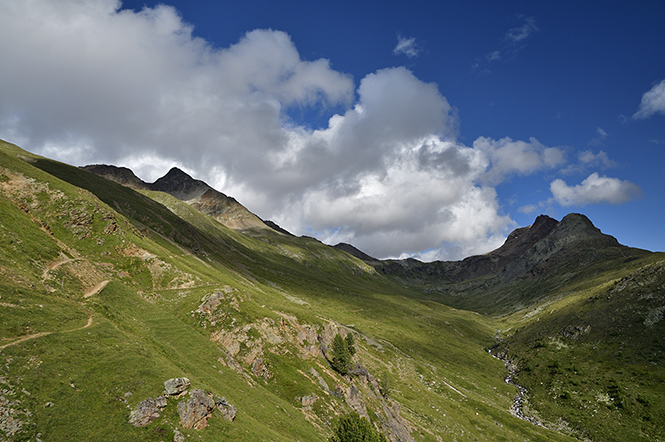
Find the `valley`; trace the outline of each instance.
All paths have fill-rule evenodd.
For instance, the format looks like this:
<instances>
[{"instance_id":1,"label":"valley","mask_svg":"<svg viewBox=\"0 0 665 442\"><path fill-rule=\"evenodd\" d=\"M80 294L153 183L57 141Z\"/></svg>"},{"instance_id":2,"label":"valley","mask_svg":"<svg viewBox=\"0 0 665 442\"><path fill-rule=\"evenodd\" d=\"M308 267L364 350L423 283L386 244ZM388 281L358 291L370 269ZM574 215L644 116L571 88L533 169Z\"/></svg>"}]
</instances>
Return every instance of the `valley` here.
<instances>
[{"instance_id":1,"label":"valley","mask_svg":"<svg viewBox=\"0 0 665 442\"><path fill-rule=\"evenodd\" d=\"M589 441L662 440L665 423L665 255L623 246L614 238L599 231L585 215L571 214L558 221L543 215L510 235L501 249L457 262L379 261L348 245L328 246L312 238L298 237L257 217L232 198L175 169L154 184L143 183L129 171L109 166L78 168L35 155L0 140L0 441L116 440L121 441L222 440L327 441L339 416L356 412L391 441ZM202 428L189 428L179 411L197 388L238 408L231 420L215 409ZM331 345L337 335L352 336L356 350L349 373L340 373L332 367ZM167 403L145 427L128 422L143 400L161 397ZM192 387L180 397L163 394L166 380L187 377ZM520 394L520 411L513 410Z\"/></svg>"}]
</instances>

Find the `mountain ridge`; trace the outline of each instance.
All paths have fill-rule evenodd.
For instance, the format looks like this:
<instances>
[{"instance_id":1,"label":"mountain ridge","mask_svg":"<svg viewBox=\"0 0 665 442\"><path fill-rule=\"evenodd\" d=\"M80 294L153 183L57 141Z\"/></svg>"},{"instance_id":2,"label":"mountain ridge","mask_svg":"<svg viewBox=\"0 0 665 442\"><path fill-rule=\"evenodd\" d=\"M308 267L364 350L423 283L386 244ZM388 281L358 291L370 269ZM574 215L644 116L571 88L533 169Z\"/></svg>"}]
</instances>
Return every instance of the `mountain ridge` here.
<instances>
[{"instance_id":1,"label":"mountain ridge","mask_svg":"<svg viewBox=\"0 0 665 442\"><path fill-rule=\"evenodd\" d=\"M273 228L251 212L235 199L216 190L203 181L195 179L177 167L173 167L162 177L158 179L153 183L146 183L135 175L129 168L99 164L84 166L81 168L102 177L137 190L162 191L184 201L228 227L236 230L259 229L265 230Z\"/></svg>"},{"instance_id":2,"label":"mountain ridge","mask_svg":"<svg viewBox=\"0 0 665 442\"><path fill-rule=\"evenodd\" d=\"M621 246L616 239L599 231L586 216L578 213L570 213L560 221L543 214L536 217L532 225L515 229L508 236L502 246L482 255L473 255L457 261L443 261L423 262L413 258L405 260L383 259L374 258L351 244L341 243L332 246L354 256L370 264L389 262L396 262L411 268L422 266L427 267L442 266L453 280L457 281L480 276L503 270L527 250L552 233L558 235L556 240L551 240L548 249L560 249L565 244L587 240L594 238L602 242L602 246ZM139 178L128 168L109 165L89 165L81 168L123 185L139 190L162 191L190 204L197 209L213 217L228 227L239 229L268 227L277 232L290 235L290 233L273 222L262 220L248 210L234 198L216 190L202 180L195 179L177 167L171 168L168 172L153 183L146 183ZM519 270L513 270L512 274L519 274Z\"/></svg>"}]
</instances>

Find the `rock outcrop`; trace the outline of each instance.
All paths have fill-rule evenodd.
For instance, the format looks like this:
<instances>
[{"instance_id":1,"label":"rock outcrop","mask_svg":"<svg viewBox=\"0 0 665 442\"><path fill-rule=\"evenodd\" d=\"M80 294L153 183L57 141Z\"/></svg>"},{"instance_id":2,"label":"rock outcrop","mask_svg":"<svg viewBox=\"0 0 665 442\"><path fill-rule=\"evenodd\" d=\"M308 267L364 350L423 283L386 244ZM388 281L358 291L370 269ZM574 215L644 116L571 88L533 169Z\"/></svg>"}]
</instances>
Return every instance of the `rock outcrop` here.
<instances>
[{"instance_id":1,"label":"rock outcrop","mask_svg":"<svg viewBox=\"0 0 665 442\"><path fill-rule=\"evenodd\" d=\"M176 378L170 379L164 382L164 386L165 390L168 395L178 395L184 392L190 387L191 383L189 379L185 377L180 378Z\"/></svg>"},{"instance_id":2,"label":"rock outcrop","mask_svg":"<svg viewBox=\"0 0 665 442\"><path fill-rule=\"evenodd\" d=\"M129 419L129 423L138 427L143 427L148 425L157 419L160 415L161 410L167 406L167 400L163 395L156 398L149 398L139 403L136 409L131 411Z\"/></svg>"},{"instance_id":3,"label":"rock outcrop","mask_svg":"<svg viewBox=\"0 0 665 442\"><path fill-rule=\"evenodd\" d=\"M224 397L215 397L215 404L217 408L221 413L224 418L229 421L233 421L235 418L237 410L235 406L228 403Z\"/></svg>"},{"instance_id":4,"label":"rock outcrop","mask_svg":"<svg viewBox=\"0 0 665 442\"><path fill-rule=\"evenodd\" d=\"M190 399L180 401L177 408L180 419L180 423L184 428L202 430L207 426L208 419L212 416L212 412L215 408L215 403L212 398L207 395L203 390L197 389L193 389L189 391Z\"/></svg>"},{"instance_id":5,"label":"rock outcrop","mask_svg":"<svg viewBox=\"0 0 665 442\"><path fill-rule=\"evenodd\" d=\"M225 398L209 394L200 389L192 388L189 392L189 398L181 400L177 406L181 426L186 429L204 430L216 408L220 413L222 418L229 421L234 421L237 410L235 406L227 402ZM190 379L184 377L170 379L164 382L165 391L164 395L154 398L149 398L142 401L130 412L129 423L138 427L147 426L159 418L162 410L167 407L170 398L176 399L186 393L191 385ZM174 440L179 441L184 440L184 436L176 428Z\"/></svg>"}]
</instances>

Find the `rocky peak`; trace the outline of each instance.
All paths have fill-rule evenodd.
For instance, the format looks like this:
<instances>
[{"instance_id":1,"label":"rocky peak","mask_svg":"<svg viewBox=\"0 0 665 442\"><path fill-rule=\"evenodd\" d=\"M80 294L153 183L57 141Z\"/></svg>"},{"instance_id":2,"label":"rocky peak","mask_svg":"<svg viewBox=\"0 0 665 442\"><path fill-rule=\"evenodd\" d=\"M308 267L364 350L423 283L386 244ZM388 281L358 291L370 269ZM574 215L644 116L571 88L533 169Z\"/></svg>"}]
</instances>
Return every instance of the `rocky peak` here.
<instances>
[{"instance_id":1,"label":"rocky peak","mask_svg":"<svg viewBox=\"0 0 665 442\"><path fill-rule=\"evenodd\" d=\"M518 228L509 234L504 244L498 249L489 254L499 257L513 257L521 253L551 233L558 224L558 221L546 215L539 215L532 225L522 228Z\"/></svg>"},{"instance_id":2,"label":"rocky peak","mask_svg":"<svg viewBox=\"0 0 665 442\"><path fill-rule=\"evenodd\" d=\"M146 183L140 179L128 168L104 165L91 165L82 168L88 171L120 184L139 190L148 190L165 192L185 202L230 228L238 230L250 229L273 230L286 234L280 229L267 224L234 199L214 189L203 181L195 179L177 167L171 168L167 174L152 183Z\"/></svg>"},{"instance_id":3,"label":"rocky peak","mask_svg":"<svg viewBox=\"0 0 665 442\"><path fill-rule=\"evenodd\" d=\"M200 197L207 192L213 189L203 181L196 180L186 173L174 166L167 174L150 185L151 189L168 193L177 198L184 201L188 201Z\"/></svg>"},{"instance_id":4,"label":"rocky peak","mask_svg":"<svg viewBox=\"0 0 665 442\"><path fill-rule=\"evenodd\" d=\"M134 174L134 172L129 168L110 165L96 164L98 165L90 165L82 167L83 169L125 186L136 189L147 189L148 185Z\"/></svg>"},{"instance_id":5,"label":"rocky peak","mask_svg":"<svg viewBox=\"0 0 665 442\"><path fill-rule=\"evenodd\" d=\"M583 243L589 247L615 247L620 245L614 237L604 234L584 215L577 213L572 213L565 216L551 233L549 240L552 244L558 245L560 247L568 246L574 243Z\"/></svg>"}]
</instances>

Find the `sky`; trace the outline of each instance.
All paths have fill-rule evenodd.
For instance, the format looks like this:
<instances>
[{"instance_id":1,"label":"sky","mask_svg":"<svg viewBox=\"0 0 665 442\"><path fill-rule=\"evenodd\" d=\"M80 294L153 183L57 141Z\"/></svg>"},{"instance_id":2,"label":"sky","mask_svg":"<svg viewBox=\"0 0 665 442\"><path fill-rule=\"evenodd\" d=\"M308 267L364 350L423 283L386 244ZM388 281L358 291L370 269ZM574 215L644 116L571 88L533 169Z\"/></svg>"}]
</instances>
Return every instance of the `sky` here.
<instances>
[{"instance_id":1,"label":"sky","mask_svg":"<svg viewBox=\"0 0 665 442\"><path fill-rule=\"evenodd\" d=\"M597 227L626 245L656 251L665 251L665 2L657 1L361 1L330 2L249 0L242 2L163 0L0 0L0 138L42 155L75 165L110 164L129 167L141 178L151 183L175 166L237 200L263 219L269 219L295 234L313 236L329 244L347 242L378 258L414 257L423 260L455 260L496 249L514 228L530 225L540 213L559 219L572 211L587 215Z\"/></svg>"}]
</instances>

